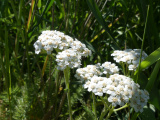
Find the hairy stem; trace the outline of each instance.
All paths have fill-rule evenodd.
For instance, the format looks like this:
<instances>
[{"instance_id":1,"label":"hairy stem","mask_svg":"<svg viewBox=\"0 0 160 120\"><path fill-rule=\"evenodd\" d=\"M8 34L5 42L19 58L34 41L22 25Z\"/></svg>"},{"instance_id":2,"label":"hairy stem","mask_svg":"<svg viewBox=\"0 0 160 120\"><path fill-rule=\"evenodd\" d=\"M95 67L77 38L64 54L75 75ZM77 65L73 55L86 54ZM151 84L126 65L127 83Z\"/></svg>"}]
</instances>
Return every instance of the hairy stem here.
<instances>
[{"instance_id":1,"label":"hairy stem","mask_svg":"<svg viewBox=\"0 0 160 120\"><path fill-rule=\"evenodd\" d=\"M67 93L68 103L69 112L70 120L72 120L72 115L71 102L70 91L69 84L69 80L70 70L68 66L66 69L65 68L63 72L64 72L65 81Z\"/></svg>"}]
</instances>

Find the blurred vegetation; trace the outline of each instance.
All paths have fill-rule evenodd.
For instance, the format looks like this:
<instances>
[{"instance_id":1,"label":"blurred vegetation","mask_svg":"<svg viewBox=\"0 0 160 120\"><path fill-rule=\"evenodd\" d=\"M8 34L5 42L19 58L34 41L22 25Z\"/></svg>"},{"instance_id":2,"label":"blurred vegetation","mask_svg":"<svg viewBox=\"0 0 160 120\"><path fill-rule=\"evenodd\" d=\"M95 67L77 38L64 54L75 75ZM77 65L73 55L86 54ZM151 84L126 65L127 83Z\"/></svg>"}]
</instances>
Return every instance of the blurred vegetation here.
<instances>
[{"instance_id":1,"label":"blurred vegetation","mask_svg":"<svg viewBox=\"0 0 160 120\"><path fill-rule=\"evenodd\" d=\"M158 0L0 0L0 120L67 120L69 116L67 105L67 100L63 75L63 72L57 71L55 59L55 50L52 56L47 56L47 54L42 52L41 54L37 55L35 54L33 45L43 30L57 30L78 39L86 45L93 53L91 57L85 58L82 61L82 67L91 64L108 61L114 62L112 57L110 55L114 50L130 48L131 49L142 49L149 55L149 58L141 64L141 68L148 68L145 72L137 71L140 73L138 82L142 88L146 88L149 89L150 95L150 99L148 107L144 111L137 119L146 120L160 119L160 69L160 1ZM73 118L76 120L82 120L95 119L92 110L91 112L92 105L91 96L83 88L81 82L74 77L75 69L71 71L71 80L70 84L71 88L71 94L73 114ZM120 112L114 113L111 119L115 120L120 119L129 119L126 110ZM97 114L100 115L103 105L99 102L97 97ZM142 47L142 42L144 43Z\"/></svg>"}]
</instances>

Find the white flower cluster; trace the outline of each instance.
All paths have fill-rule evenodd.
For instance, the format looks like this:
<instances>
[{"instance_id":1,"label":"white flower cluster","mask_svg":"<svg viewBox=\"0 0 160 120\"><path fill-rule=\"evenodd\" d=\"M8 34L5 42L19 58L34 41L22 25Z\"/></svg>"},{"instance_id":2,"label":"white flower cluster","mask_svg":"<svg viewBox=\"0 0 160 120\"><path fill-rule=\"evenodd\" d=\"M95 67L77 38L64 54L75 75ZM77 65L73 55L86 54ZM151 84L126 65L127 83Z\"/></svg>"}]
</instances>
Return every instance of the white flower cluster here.
<instances>
[{"instance_id":1,"label":"white flower cluster","mask_svg":"<svg viewBox=\"0 0 160 120\"><path fill-rule=\"evenodd\" d=\"M100 63L99 63L95 65L87 65L87 67L82 68L78 68L76 71L75 77L78 79L80 79L84 81L89 80L94 76L100 76L104 74L110 74L108 75L119 73L119 69L118 66L116 66L113 62L113 64L110 62L106 62L101 65Z\"/></svg>"},{"instance_id":2,"label":"white flower cluster","mask_svg":"<svg viewBox=\"0 0 160 120\"><path fill-rule=\"evenodd\" d=\"M89 65L86 67L77 69L75 76L76 78L84 81L85 82L83 86L86 89L90 92L92 92L96 95L101 96L103 96L103 94L107 94L108 96L108 100L112 105L116 107L117 105L122 106L127 103L128 103L134 108L136 112L140 111L141 112L143 111L143 107L146 105L149 98L149 95L147 91L145 90L140 90L139 85L135 83L132 79L123 75L115 74L119 72L119 70L117 66L114 65L116 64L111 64L110 62L106 62L102 64L102 67L100 64L94 65ZM104 77L100 77L104 74L105 74L107 73L112 74L108 77L110 78ZM112 71L114 70L115 72Z\"/></svg>"},{"instance_id":3,"label":"white flower cluster","mask_svg":"<svg viewBox=\"0 0 160 120\"><path fill-rule=\"evenodd\" d=\"M149 94L148 91L144 90L143 90L138 89L134 91L134 95L133 95L131 100L130 101L130 106L133 107L136 112L140 112L138 111L143 112L143 107L146 105L149 98Z\"/></svg>"},{"instance_id":4,"label":"white flower cluster","mask_svg":"<svg viewBox=\"0 0 160 120\"><path fill-rule=\"evenodd\" d=\"M76 40L72 42L70 46L72 49L77 51L81 56L86 56L84 57L91 56L91 52L87 47L86 49L86 45L82 43L76 39L74 39Z\"/></svg>"},{"instance_id":5,"label":"white flower cluster","mask_svg":"<svg viewBox=\"0 0 160 120\"><path fill-rule=\"evenodd\" d=\"M58 52L58 54L56 56L56 60L58 65L58 69L61 70L65 69L68 65L71 68L79 67L81 64L81 57L83 56L85 57L91 55L91 51L87 48L85 47L87 46L76 39L74 41L73 38L61 32L54 30L56 31L45 30L47 31L43 31L41 35L39 36L37 41L34 43L35 51L36 54L39 54L43 48L46 52L47 50L47 54L52 54L50 53L54 50L52 49L56 49L62 52Z\"/></svg>"},{"instance_id":6,"label":"white flower cluster","mask_svg":"<svg viewBox=\"0 0 160 120\"><path fill-rule=\"evenodd\" d=\"M47 31L43 31L41 35L39 36L37 41L34 43L35 51L36 54L39 54L43 48L46 52L47 50L47 54L52 54L50 53L54 50L52 49L56 49L63 50L69 48L72 42L73 42L73 38L69 37L71 36L65 35L64 33L54 30L56 31L45 30Z\"/></svg>"},{"instance_id":7,"label":"white flower cluster","mask_svg":"<svg viewBox=\"0 0 160 120\"><path fill-rule=\"evenodd\" d=\"M80 62L81 57L80 54L76 53L78 52L72 49L67 49L61 52L57 52L59 53L56 55L56 60L58 67L57 68L58 70L62 70L66 68L66 66L69 66L71 68L79 67L81 64L81 60Z\"/></svg>"},{"instance_id":8,"label":"white flower cluster","mask_svg":"<svg viewBox=\"0 0 160 120\"><path fill-rule=\"evenodd\" d=\"M118 66L116 66L113 62L113 64L110 62L106 62L102 64L103 73L106 74L111 74L109 75L114 74L115 74L119 72L119 70Z\"/></svg>"},{"instance_id":9,"label":"white flower cluster","mask_svg":"<svg viewBox=\"0 0 160 120\"><path fill-rule=\"evenodd\" d=\"M113 106L119 105L122 106L126 103L129 103L131 107L133 107L136 112L143 112L143 107L146 105L149 98L149 93L145 90L141 90L139 84L136 83L130 78L122 75L114 74L115 75L111 75L109 79L113 80L112 81L111 85L109 85L110 90L107 91L107 94L111 95L108 97L108 101L112 103Z\"/></svg>"},{"instance_id":10,"label":"white flower cluster","mask_svg":"<svg viewBox=\"0 0 160 120\"><path fill-rule=\"evenodd\" d=\"M134 50L130 49L127 49L123 51L117 50L116 50L110 55L113 56L114 56L114 60L118 63L123 62L121 63L125 63L129 65L128 68L129 70L133 70L135 71L139 64L141 49L132 49ZM141 61L142 61L148 56L143 50L142 55Z\"/></svg>"},{"instance_id":11,"label":"white flower cluster","mask_svg":"<svg viewBox=\"0 0 160 120\"><path fill-rule=\"evenodd\" d=\"M94 76L98 76L102 74L100 70L100 67L97 65L87 65L87 67L83 68L78 68L76 71L75 77L78 79L83 80L81 81L85 81L89 80Z\"/></svg>"}]
</instances>

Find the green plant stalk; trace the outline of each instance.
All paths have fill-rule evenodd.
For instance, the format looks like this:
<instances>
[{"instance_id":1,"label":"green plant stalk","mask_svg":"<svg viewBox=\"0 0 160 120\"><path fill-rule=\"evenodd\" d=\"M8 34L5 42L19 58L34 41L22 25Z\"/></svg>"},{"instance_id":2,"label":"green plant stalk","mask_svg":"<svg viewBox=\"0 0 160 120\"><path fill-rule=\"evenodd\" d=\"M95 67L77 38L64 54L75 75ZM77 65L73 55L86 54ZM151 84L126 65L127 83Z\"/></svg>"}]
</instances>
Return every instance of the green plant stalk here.
<instances>
[{"instance_id":1,"label":"green plant stalk","mask_svg":"<svg viewBox=\"0 0 160 120\"><path fill-rule=\"evenodd\" d=\"M65 31L67 34L68 30L69 18L69 13L70 15L69 11L70 13L71 0L68 0L67 5L67 13L66 11L67 15L65 13L66 21L66 25L65 23L66 27L65 25Z\"/></svg>"},{"instance_id":2,"label":"green plant stalk","mask_svg":"<svg viewBox=\"0 0 160 120\"><path fill-rule=\"evenodd\" d=\"M1 77L1 79L4 77L5 78L6 74L5 76L5 69L4 65L6 64L3 64L3 52L2 54L3 50L1 46L0 49L0 67L2 68L0 68L2 71L0 73L2 73L2 74L0 77ZM0 36L0 41L2 41L2 39ZM0 35L1 36L1 32ZM1 76L3 76L2 78ZM1 25L1 24L0 23L0 25Z\"/></svg>"},{"instance_id":3,"label":"green plant stalk","mask_svg":"<svg viewBox=\"0 0 160 120\"><path fill-rule=\"evenodd\" d=\"M107 114L106 120L108 120L113 112L114 112L114 107L112 105L112 107L109 111L108 116Z\"/></svg>"},{"instance_id":4,"label":"green plant stalk","mask_svg":"<svg viewBox=\"0 0 160 120\"><path fill-rule=\"evenodd\" d=\"M13 0L9 0L10 3L12 7L16 20L18 21L18 16L15 8L14 1Z\"/></svg>"},{"instance_id":5,"label":"green plant stalk","mask_svg":"<svg viewBox=\"0 0 160 120\"><path fill-rule=\"evenodd\" d=\"M27 63L27 69L28 75L28 79L31 80L30 77L31 79L30 72L30 66L29 53L29 49L28 40L26 38L26 51Z\"/></svg>"},{"instance_id":6,"label":"green plant stalk","mask_svg":"<svg viewBox=\"0 0 160 120\"><path fill-rule=\"evenodd\" d=\"M149 9L149 5L148 7L146 19L145 26L144 30L142 43L141 48L140 60L139 61L138 72L136 82L137 84L139 76L140 72L140 66L141 62L142 54L144 43L146 31L147 23L148 23Z\"/></svg>"},{"instance_id":7,"label":"green plant stalk","mask_svg":"<svg viewBox=\"0 0 160 120\"><path fill-rule=\"evenodd\" d=\"M99 120L103 120L104 117L110 109L111 108L111 104L108 108L108 105L104 99L102 98L104 97L100 97L103 103L104 103L104 107Z\"/></svg>"},{"instance_id":8,"label":"green plant stalk","mask_svg":"<svg viewBox=\"0 0 160 120\"><path fill-rule=\"evenodd\" d=\"M125 108L129 107L129 104L125 104L125 105L117 109L112 110L115 112L116 112Z\"/></svg>"},{"instance_id":9,"label":"green plant stalk","mask_svg":"<svg viewBox=\"0 0 160 120\"><path fill-rule=\"evenodd\" d=\"M21 18L22 12L23 0L20 0L19 8L19 12L17 24L18 25L17 32L16 36L17 36L15 43L15 52L17 57L19 46L19 39L20 41L19 37L21 34L19 33L23 31L21 28ZM14 4L11 6L15 7ZM15 14L16 14L16 13L15 12ZM17 63L18 65L18 62Z\"/></svg>"},{"instance_id":10,"label":"green plant stalk","mask_svg":"<svg viewBox=\"0 0 160 120\"><path fill-rule=\"evenodd\" d=\"M63 73L64 72L65 81L67 93L68 103L69 112L70 120L74 120L72 118L72 115L71 102L70 92L69 83L70 85L69 80L70 70L68 66L64 69Z\"/></svg>"},{"instance_id":11,"label":"green plant stalk","mask_svg":"<svg viewBox=\"0 0 160 120\"><path fill-rule=\"evenodd\" d=\"M57 70L56 72L55 83L55 87L54 85L55 89L55 100L54 101L55 105L55 109L54 114L57 114L59 112L59 109L57 107L58 95L58 93L60 85L60 77L59 72L61 72ZM55 116L55 120L57 119L59 114ZM58 111L57 113L57 108L58 110Z\"/></svg>"},{"instance_id":12,"label":"green plant stalk","mask_svg":"<svg viewBox=\"0 0 160 120\"><path fill-rule=\"evenodd\" d=\"M109 78L110 74L108 73L107 72L106 77Z\"/></svg>"},{"instance_id":13,"label":"green plant stalk","mask_svg":"<svg viewBox=\"0 0 160 120\"><path fill-rule=\"evenodd\" d=\"M104 105L108 108L109 108L108 103L108 101L104 101L106 100L102 97L100 97Z\"/></svg>"},{"instance_id":14,"label":"green plant stalk","mask_svg":"<svg viewBox=\"0 0 160 120\"><path fill-rule=\"evenodd\" d=\"M8 38L8 31L6 25L5 28L5 59L6 71L5 82L6 80L6 85L8 89L8 93L9 105L11 111L11 75L10 70L10 66L9 62L10 64L9 59L9 53ZM10 118L11 120L11 116L12 116L10 111Z\"/></svg>"},{"instance_id":15,"label":"green plant stalk","mask_svg":"<svg viewBox=\"0 0 160 120\"><path fill-rule=\"evenodd\" d=\"M101 115L99 119L99 120L103 120L104 116L106 115L109 110L110 109L106 109L108 108L104 105L103 112L102 110Z\"/></svg>"},{"instance_id":16,"label":"green plant stalk","mask_svg":"<svg viewBox=\"0 0 160 120\"><path fill-rule=\"evenodd\" d=\"M96 120L97 120L96 107L96 99L94 93L92 93L93 103L93 111L95 115Z\"/></svg>"},{"instance_id":17,"label":"green plant stalk","mask_svg":"<svg viewBox=\"0 0 160 120\"><path fill-rule=\"evenodd\" d=\"M41 73L43 78L44 74L47 64L49 57L49 55L47 55L45 61L43 65L42 71L43 72Z\"/></svg>"},{"instance_id":18,"label":"green plant stalk","mask_svg":"<svg viewBox=\"0 0 160 120\"><path fill-rule=\"evenodd\" d=\"M126 75L125 67L124 63L120 62L120 66L121 65L123 70L123 74Z\"/></svg>"},{"instance_id":19,"label":"green plant stalk","mask_svg":"<svg viewBox=\"0 0 160 120\"><path fill-rule=\"evenodd\" d=\"M9 45L8 34L7 25L5 25L5 63L6 67L5 74L6 75L5 78L6 86L8 90L8 94L9 104L10 111L11 110L11 77L10 68L9 53ZM7 18L8 15L8 3L5 9L5 15ZM12 119L12 113L10 112L10 120Z\"/></svg>"}]
</instances>

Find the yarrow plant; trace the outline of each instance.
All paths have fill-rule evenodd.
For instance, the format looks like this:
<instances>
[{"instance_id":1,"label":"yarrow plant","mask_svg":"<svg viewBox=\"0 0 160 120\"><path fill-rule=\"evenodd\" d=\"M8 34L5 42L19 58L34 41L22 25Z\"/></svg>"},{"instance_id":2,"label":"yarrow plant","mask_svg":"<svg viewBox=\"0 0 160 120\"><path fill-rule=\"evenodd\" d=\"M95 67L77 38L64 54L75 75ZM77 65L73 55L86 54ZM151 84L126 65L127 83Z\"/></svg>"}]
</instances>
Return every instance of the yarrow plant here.
<instances>
[{"instance_id":1,"label":"yarrow plant","mask_svg":"<svg viewBox=\"0 0 160 120\"><path fill-rule=\"evenodd\" d=\"M71 37L59 31L53 30L55 31L45 30L47 31L43 31L41 35L39 36L37 41L34 44L35 49L35 53L38 54L43 50L45 50L49 56L52 52L54 49L57 53L56 57L57 67L58 70L62 70L64 73L65 82L66 86L68 101L68 106L69 110L70 120L72 120L72 116L71 101L70 96L69 79L69 72L70 72L69 68L75 68L80 67L81 63L81 58L84 57L91 56L91 51L86 47L87 46L76 39L75 40Z\"/></svg>"},{"instance_id":2,"label":"yarrow plant","mask_svg":"<svg viewBox=\"0 0 160 120\"><path fill-rule=\"evenodd\" d=\"M101 65L100 63L99 63L95 65L87 65L86 67L82 68L78 68L76 71L75 77L83 81L83 87L89 91L102 98L101 96L106 96L108 101L112 106L114 108L118 107L119 106L123 108L125 108L123 106L127 107L130 105L137 112L143 112L143 107L147 104L149 97L149 93L145 90L141 90L139 84L134 82L134 80L129 77L122 75L119 74L119 68L114 63L108 62L106 62ZM128 65L135 65L134 71L138 66L140 58L140 50L136 49L132 50L128 49L123 51L118 51L118 50L113 52L112 56L114 56L114 60L118 63L122 62L127 64ZM144 60L147 56L146 52L142 52L142 60ZM132 67L129 67L130 71L131 70L130 68Z\"/></svg>"},{"instance_id":3,"label":"yarrow plant","mask_svg":"<svg viewBox=\"0 0 160 120\"><path fill-rule=\"evenodd\" d=\"M80 67L81 63L81 57L84 56L84 57L91 56L91 51L86 47L87 46L76 39L75 40L71 37L59 31L53 30L55 31L45 30L47 31L43 31L41 35L39 36L37 41L34 44L35 49L35 53L38 54L42 51L40 50L44 50L50 55L53 50L57 51L59 53L56 55L56 59L58 67L56 67L60 70L64 70L67 66L71 68L73 68Z\"/></svg>"}]
</instances>

